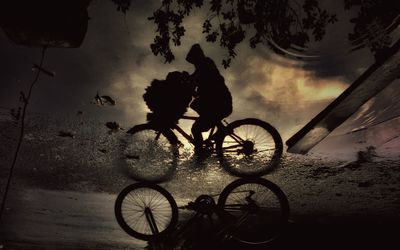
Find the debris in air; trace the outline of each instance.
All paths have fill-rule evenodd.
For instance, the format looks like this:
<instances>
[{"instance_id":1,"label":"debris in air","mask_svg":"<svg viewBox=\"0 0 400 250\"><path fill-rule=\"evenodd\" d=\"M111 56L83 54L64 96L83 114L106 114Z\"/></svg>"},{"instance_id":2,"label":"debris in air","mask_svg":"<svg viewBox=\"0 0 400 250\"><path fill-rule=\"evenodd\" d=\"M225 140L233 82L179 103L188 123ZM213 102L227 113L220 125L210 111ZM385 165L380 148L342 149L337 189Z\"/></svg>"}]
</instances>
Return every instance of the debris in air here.
<instances>
[{"instance_id":1,"label":"debris in air","mask_svg":"<svg viewBox=\"0 0 400 250\"><path fill-rule=\"evenodd\" d=\"M96 104L98 106L105 106L103 105L107 104L111 106L113 106L117 103L116 102L114 99L107 95L100 96L98 92L94 98L94 104Z\"/></svg>"}]
</instances>

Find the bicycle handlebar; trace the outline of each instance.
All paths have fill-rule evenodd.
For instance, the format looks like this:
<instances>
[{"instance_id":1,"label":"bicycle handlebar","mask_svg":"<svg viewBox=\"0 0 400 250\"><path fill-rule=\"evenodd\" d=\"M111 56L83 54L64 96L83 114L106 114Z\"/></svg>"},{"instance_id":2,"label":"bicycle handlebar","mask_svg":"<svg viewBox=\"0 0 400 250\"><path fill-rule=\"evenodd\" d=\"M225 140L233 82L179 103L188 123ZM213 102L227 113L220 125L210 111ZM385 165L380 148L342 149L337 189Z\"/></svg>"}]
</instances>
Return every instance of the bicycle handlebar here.
<instances>
[{"instance_id":1,"label":"bicycle handlebar","mask_svg":"<svg viewBox=\"0 0 400 250\"><path fill-rule=\"evenodd\" d=\"M191 120L195 120L199 117L191 116L185 116L185 115L180 118L182 119Z\"/></svg>"},{"instance_id":2,"label":"bicycle handlebar","mask_svg":"<svg viewBox=\"0 0 400 250\"><path fill-rule=\"evenodd\" d=\"M179 119L194 120L198 120L196 119L200 117L192 116L187 116L185 115L183 116ZM224 118L222 121L221 119L221 124L225 124L225 126L229 124Z\"/></svg>"}]
</instances>

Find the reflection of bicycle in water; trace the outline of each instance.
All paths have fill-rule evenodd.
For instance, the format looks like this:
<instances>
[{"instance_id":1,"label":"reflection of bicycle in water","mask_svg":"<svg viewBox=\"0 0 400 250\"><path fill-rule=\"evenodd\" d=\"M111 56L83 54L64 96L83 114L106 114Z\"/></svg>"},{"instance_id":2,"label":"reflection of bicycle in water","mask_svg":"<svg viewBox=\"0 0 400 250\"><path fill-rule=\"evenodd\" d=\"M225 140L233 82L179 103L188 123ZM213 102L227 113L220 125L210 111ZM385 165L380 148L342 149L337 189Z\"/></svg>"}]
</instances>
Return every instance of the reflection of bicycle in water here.
<instances>
[{"instance_id":1,"label":"reflection of bicycle in water","mask_svg":"<svg viewBox=\"0 0 400 250\"><path fill-rule=\"evenodd\" d=\"M173 242L177 239L183 239L184 244L201 244L205 238L213 243L223 243L230 239L244 244L262 244L270 242L278 236L288 221L289 215L289 205L286 196L278 186L267 180L259 178L249 178L245 179L239 179L231 183L223 189L216 204L212 195L201 195L194 202L190 202L185 206L179 207L179 209L186 209L195 212L194 216L178 227L178 207L174 199L168 191L158 185L149 183L135 183L123 189L116 199L115 208L115 213L118 223L125 232L134 237L143 240L155 242L164 239L168 242ZM209 225L204 232L191 231L201 227L199 223Z\"/></svg>"},{"instance_id":2,"label":"reflection of bicycle in water","mask_svg":"<svg viewBox=\"0 0 400 250\"><path fill-rule=\"evenodd\" d=\"M221 122L209 131L208 138L204 140L204 147L209 154L215 154L223 168L234 175L242 177L260 176L269 172L278 166L282 153L283 147L282 140L277 130L269 124L263 121L249 117L248 119L238 120L225 125ZM131 168L135 169L139 172L146 169L150 166L161 169L174 171L183 147L175 133L180 134L189 144L194 144L194 138L176 124L166 128L149 122L145 124L137 125L128 131L131 135L125 151L127 159ZM192 117L184 116L183 119L188 119L195 120L197 117Z\"/></svg>"}]
</instances>

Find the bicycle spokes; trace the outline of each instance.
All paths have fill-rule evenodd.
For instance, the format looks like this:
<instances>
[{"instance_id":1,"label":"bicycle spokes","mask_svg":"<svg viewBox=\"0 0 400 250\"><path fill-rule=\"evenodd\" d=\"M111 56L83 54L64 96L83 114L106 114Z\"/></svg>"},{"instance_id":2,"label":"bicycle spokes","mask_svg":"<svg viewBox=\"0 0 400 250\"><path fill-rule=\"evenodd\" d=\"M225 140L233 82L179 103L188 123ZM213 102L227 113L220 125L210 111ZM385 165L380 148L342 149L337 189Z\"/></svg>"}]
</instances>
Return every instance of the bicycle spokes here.
<instances>
[{"instance_id":1,"label":"bicycle spokes","mask_svg":"<svg viewBox=\"0 0 400 250\"><path fill-rule=\"evenodd\" d=\"M148 189L143 188L130 192L122 203L121 210L126 222L130 227L136 231L146 235L151 235L158 234L158 232L164 230L167 226L172 213L171 209L168 202L165 197L161 195L154 190Z\"/></svg>"},{"instance_id":2,"label":"bicycle spokes","mask_svg":"<svg viewBox=\"0 0 400 250\"><path fill-rule=\"evenodd\" d=\"M170 142L164 134L159 131L149 128L145 128L134 133L128 137L128 142L125 151L126 163L128 168L128 172L136 179L150 181L158 181L168 179L172 174L176 167L178 155L178 145Z\"/></svg>"},{"instance_id":3,"label":"bicycle spokes","mask_svg":"<svg viewBox=\"0 0 400 250\"><path fill-rule=\"evenodd\" d=\"M238 124L234 127L230 129L229 133L225 136L222 142L220 155L223 155L222 161L225 168L236 175L242 176L251 175L257 175L262 172L266 172L270 166L269 164L275 160L278 155L280 158L280 153L276 155L276 140L267 128L257 123L251 124L243 123L245 124Z\"/></svg>"},{"instance_id":4,"label":"bicycle spokes","mask_svg":"<svg viewBox=\"0 0 400 250\"><path fill-rule=\"evenodd\" d=\"M235 217L235 227L231 233L234 237L238 237L244 242L250 243L267 241L275 236L278 229L277 227L282 223L282 218L283 214L280 202L279 197L266 186L256 183L247 183L238 186L229 192L229 193L224 199L223 209L231 215Z\"/></svg>"}]
</instances>

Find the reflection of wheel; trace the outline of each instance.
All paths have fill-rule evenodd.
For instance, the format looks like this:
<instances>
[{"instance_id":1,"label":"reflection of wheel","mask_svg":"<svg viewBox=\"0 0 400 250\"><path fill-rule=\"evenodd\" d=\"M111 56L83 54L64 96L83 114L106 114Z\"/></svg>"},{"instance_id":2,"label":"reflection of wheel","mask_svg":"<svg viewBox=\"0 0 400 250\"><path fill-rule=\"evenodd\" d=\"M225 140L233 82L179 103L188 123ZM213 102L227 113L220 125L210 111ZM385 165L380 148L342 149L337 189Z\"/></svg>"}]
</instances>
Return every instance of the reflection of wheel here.
<instances>
[{"instance_id":1,"label":"reflection of wheel","mask_svg":"<svg viewBox=\"0 0 400 250\"><path fill-rule=\"evenodd\" d=\"M149 241L157 235L166 233L174 229L177 223L178 215L178 209L175 201L169 192L157 185L148 183L135 183L123 189L116 199L114 210L117 221L123 230L130 235L136 238Z\"/></svg>"},{"instance_id":2,"label":"reflection of wheel","mask_svg":"<svg viewBox=\"0 0 400 250\"><path fill-rule=\"evenodd\" d=\"M138 181L148 181L159 182L167 180L172 176L176 168L178 156L177 141L176 137L170 129L165 129L165 131L161 132L150 124L141 124L143 125L138 125L128 131L129 133L127 140L127 145L125 149L125 156L129 174Z\"/></svg>"},{"instance_id":3,"label":"reflection of wheel","mask_svg":"<svg viewBox=\"0 0 400 250\"><path fill-rule=\"evenodd\" d=\"M261 176L275 169L279 164L281 159L283 148L282 140L278 132L274 127L267 123L257 119L250 118L231 122L226 128L226 133L217 143L216 147L221 164L227 171L234 175L241 177Z\"/></svg>"},{"instance_id":4,"label":"reflection of wheel","mask_svg":"<svg viewBox=\"0 0 400 250\"><path fill-rule=\"evenodd\" d=\"M218 206L235 218L234 226L230 232L232 238L240 242L248 244L263 244L271 241L277 237L287 223L289 216L289 204L286 196L278 186L267 180L259 178L249 178L245 179L239 179L229 184L221 193L218 202Z\"/></svg>"}]
</instances>

